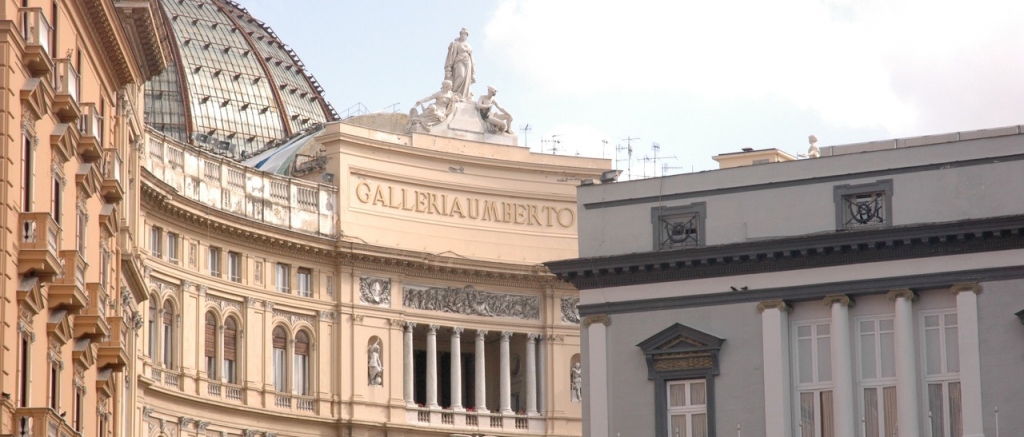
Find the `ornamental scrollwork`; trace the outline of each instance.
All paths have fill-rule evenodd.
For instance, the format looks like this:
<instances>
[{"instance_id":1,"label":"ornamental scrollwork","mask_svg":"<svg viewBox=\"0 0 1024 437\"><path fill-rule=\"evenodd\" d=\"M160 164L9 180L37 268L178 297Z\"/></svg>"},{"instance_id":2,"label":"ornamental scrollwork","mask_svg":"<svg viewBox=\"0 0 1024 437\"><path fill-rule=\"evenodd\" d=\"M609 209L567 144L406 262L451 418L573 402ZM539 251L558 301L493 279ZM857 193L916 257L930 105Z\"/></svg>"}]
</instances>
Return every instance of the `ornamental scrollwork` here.
<instances>
[{"instance_id":1,"label":"ornamental scrollwork","mask_svg":"<svg viewBox=\"0 0 1024 437\"><path fill-rule=\"evenodd\" d=\"M561 319L563 323L578 324L581 322L578 307L579 301L579 297L563 297L561 300Z\"/></svg>"},{"instance_id":2,"label":"ornamental scrollwork","mask_svg":"<svg viewBox=\"0 0 1024 437\"><path fill-rule=\"evenodd\" d=\"M391 307L391 281L387 279L364 277L360 277L360 299L361 303L372 305L387 307Z\"/></svg>"},{"instance_id":3,"label":"ornamental scrollwork","mask_svg":"<svg viewBox=\"0 0 1024 437\"><path fill-rule=\"evenodd\" d=\"M540 319L540 302L538 297L489 292L478 290L468 284L465 288L447 287L405 287L403 295L403 306L407 308L486 317L502 317L535 320Z\"/></svg>"}]
</instances>

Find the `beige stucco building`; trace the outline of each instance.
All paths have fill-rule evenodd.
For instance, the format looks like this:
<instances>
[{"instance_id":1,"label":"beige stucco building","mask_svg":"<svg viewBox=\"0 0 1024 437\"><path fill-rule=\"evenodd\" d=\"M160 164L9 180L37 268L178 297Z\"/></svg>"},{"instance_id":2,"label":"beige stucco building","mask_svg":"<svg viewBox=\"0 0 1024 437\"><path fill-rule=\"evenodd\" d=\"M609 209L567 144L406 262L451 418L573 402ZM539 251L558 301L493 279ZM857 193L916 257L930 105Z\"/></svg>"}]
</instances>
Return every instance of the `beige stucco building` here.
<instances>
[{"instance_id":1,"label":"beige stucco building","mask_svg":"<svg viewBox=\"0 0 1024 437\"><path fill-rule=\"evenodd\" d=\"M550 275L542 262L577 257L576 185L609 169L607 160L534 154L516 144L516 135L496 129L501 114L481 115L472 101L440 98L411 125L405 115L375 114L339 121L315 80L270 29L230 1L4 1L0 25L4 126L3 197L3 365L0 435L173 436L529 435L580 436L580 407L571 370L579 361L578 292Z\"/></svg>"}]
</instances>

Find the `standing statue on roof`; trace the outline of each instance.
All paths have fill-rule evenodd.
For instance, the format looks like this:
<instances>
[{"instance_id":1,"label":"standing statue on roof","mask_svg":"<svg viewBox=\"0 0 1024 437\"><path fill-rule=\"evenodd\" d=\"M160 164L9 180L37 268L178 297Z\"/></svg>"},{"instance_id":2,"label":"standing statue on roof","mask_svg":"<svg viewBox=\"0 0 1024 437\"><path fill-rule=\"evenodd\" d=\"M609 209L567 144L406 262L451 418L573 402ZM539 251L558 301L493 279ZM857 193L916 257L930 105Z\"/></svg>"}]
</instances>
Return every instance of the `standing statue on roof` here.
<instances>
[{"instance_id":1,"label":"standing statue on roof","mask_svg":"<svg viewBox=\"0 0 1024 437\"><path fill-rule=\"evenodd\" d=\"M444 79L452 82L452 91L463 98L468 100L472 98L472 94L470 88L475 81L475 63L472 56L472 49L467 42L469 31L462 27L459 37L449 45L448 52L445 63L445 74Z\"/></svg>"}]
</instances>

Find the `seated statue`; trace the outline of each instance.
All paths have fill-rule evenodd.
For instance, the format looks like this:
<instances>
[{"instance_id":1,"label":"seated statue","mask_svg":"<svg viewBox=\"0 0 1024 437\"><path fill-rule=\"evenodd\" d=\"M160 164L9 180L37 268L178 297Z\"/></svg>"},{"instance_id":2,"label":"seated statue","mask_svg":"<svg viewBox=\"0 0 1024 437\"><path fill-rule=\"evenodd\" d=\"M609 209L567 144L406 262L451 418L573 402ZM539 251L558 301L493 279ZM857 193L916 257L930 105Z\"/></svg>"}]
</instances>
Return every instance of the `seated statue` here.
<instances>
[{"instance_id":1,"label":"seated statue","mask_svg":"<svg viewBox=\"0 0 1024 437\"><path fill-rule=\"evenodd\" d=\"M452 92L452 82L449 80L443 80L441 90L416 102L409 115L410 121L410 128L418 125L422 127L429 133L431 126L444 122L451 113L451 107L453 102L460 98ZM429 106L424 107L424 103L434 100ZM422 113L417 110L417 107L422 108Z\"/></svg>"},{"instance_id":2,"label":"seated statue","mask_svg":"<svg viewBox=\"0 0 1024 437\"><path fill-rule=\"evenodd\" d=\"M489 130L493 133L503 134L502 133L512 134L512 115L506 110L500 106L495 98L497 91L495 88L488 86L488 93L480 98L477 106L483 119L488 123ZM500 112L495 111L496 108Z\"/></svg>"}]
</instances>

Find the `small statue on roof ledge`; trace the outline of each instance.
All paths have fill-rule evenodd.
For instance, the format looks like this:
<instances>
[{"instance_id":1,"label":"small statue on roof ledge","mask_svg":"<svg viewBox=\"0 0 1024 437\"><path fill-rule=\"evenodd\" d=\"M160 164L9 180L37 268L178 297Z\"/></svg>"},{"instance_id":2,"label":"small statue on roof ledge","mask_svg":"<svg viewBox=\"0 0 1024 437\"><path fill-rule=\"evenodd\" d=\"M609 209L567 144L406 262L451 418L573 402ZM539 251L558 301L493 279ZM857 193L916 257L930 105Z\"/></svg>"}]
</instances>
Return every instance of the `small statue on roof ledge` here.
<instances>
[{"instance_id":1,"label":"small statue on roof ledge","mask_svg":"<svg viewBox=\"0 0 1024 437\"><path fill-rule=\"evenodd\" d=\"M820 157L820 150L817 144L817 139L815 135L810 135L808 138L810 146L806 154L799 154L797 158L816 158Z\"/></svg>"}]
</instances>

